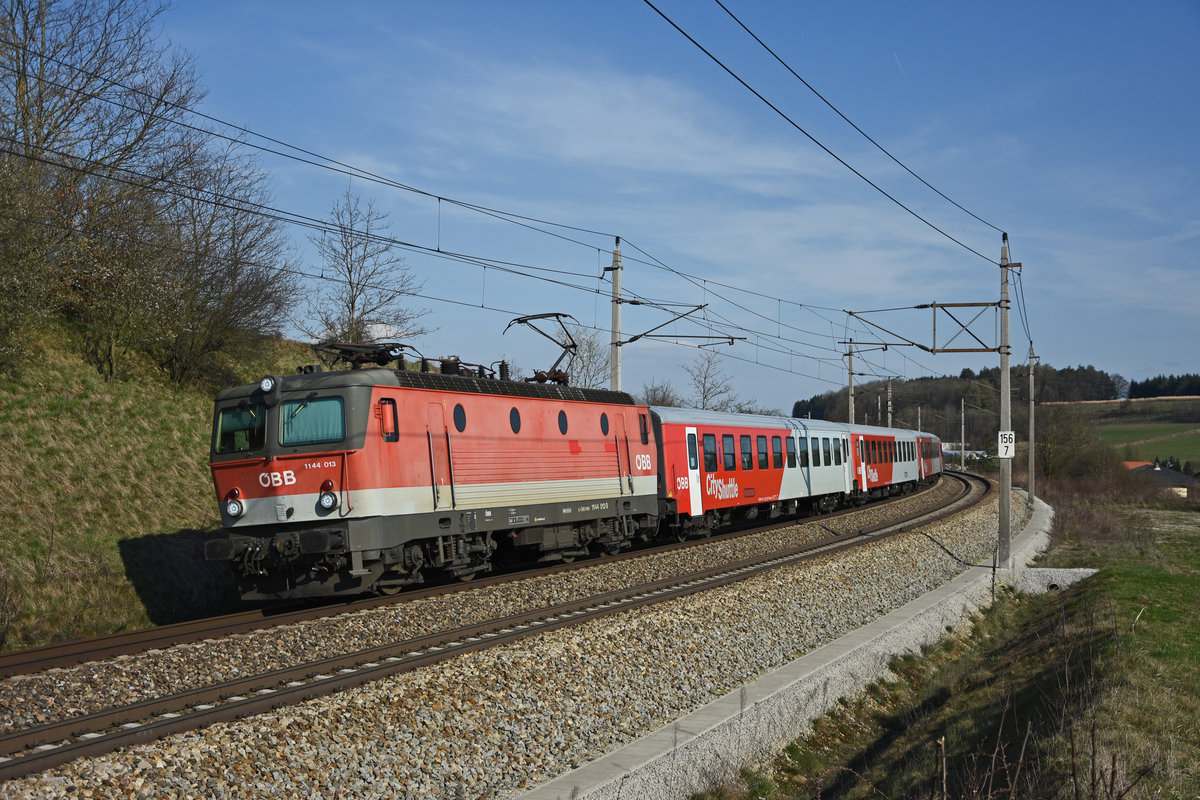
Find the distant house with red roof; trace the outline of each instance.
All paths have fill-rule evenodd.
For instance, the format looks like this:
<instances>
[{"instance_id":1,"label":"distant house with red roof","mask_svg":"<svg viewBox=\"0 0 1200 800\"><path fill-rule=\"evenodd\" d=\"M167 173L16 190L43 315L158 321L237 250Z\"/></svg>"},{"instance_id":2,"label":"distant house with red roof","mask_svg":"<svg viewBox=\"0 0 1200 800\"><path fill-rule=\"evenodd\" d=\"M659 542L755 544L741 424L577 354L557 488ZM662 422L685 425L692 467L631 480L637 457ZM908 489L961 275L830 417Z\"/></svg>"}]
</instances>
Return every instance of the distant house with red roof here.
<instances>
[{"instance_id":1,"label":"distant house with red roof","mask_svg":"<svg viewBox=\"0 0 1200 800\"><path fill-rule=\"evenodd\" d=\"M1132 472L1146 474L1158 483L1166 490L1181 497L1195 498L1200 496L1200 481L1179 471L1150 462L1131 462L1127 461L1123 464Z\"/></svg>"}]
</instances>

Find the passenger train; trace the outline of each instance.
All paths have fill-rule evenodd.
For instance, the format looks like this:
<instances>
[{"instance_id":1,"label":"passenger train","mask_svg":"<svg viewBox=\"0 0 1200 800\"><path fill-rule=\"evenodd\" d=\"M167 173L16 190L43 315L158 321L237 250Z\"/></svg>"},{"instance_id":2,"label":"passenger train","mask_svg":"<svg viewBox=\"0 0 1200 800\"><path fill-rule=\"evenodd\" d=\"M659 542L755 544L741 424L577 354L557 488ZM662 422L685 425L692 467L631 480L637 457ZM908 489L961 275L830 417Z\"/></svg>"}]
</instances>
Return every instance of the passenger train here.
<instances>
[{"instance_id":1,"label":"passenger train","mask_svg":"<svg viewBox=\"0 0 1200 800\"><path fill-rule=\"evenodd\" d=\"M942 469L941 446L936 436L916 431L782 417L645 406L621 392L495 378L447 360L441 373L406 369L396 345L334 347L351 368L326 372L314 367L221 392L216 398L211 446L211 470L225 532L205 544L206 559L230 563L244 599L278 599L394 591L435 576L463 579L509 564L567 561L596 552L615 553L651 539L703 537L742 520L769 519L831 509L905 491L937 478Z\"/></svg>"}]
</instances>

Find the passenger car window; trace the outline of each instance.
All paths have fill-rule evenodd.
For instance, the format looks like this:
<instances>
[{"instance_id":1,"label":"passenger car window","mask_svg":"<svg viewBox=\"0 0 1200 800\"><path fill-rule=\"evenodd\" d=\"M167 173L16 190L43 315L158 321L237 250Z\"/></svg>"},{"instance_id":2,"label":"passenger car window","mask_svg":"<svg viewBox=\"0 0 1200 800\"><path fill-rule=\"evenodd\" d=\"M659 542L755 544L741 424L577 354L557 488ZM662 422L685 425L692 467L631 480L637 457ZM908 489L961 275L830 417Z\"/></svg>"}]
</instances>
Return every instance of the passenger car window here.
<instances>
[{"instance_id":1,"label":"passenger car window","mask_svg":"<svg viewBox=\"0 0 1200 800\"><path fill-rule=\"evenodd\" d=\"M718 461L715 434L703 434L704 466L706 471L713 472L717 470Z\"/></svg>"},{"instance_id":2,"label":"passenger car window","mask_svg":"<svg viewBox=\"0 0 1200 800\"><path fill-rule=\"evenodd\" d=\"M690 432L687 436L687 446L688 452L689 470L698 470L698 458L696 434Z\"/></svg>"},{"instance_id":3,"label":"passenger car window","mask_svg":"<svg viewBox=\"0 0 1200 800\"><path fill-rule=\"evenodd\" d=\"M842 462L841 440L836 438L833 442L834 465L840 466Z\"/></svg>"},{"instance_id":4,"label":"passenger car window","mask_svg":"<svg viewBox=\"0 0 1200 800\"><path fill-rule=\"evenodd\" d=\"M725 470L732 471L736 469L736 456L734 446L734 435L725 433L722 437L722 447L723 465Z\"/></svg>"},{"instance_id":5,"label":"passenger car window","mask_svg":"<svg viewBox=\"0 0 1200 800\"><path fill-rule=\"evenodd\" d=\"M769 461L767 443L767 438L764 436L757 436L758 464L758 469L767 469L769 466Z\"/></svg>"},{"instance_id":6,"label":"passenger car window","mask_svg":"<svg viewBox=\"0 0 1200 800\"><path fill-rule=\"evenodd\" d=\"M824 466L832 466L831 449L830 438L822 438L822 447L824 458Z\"/></svg>"},{"instance_id":7,"label":"passenger car window","mask_svg":"<svg viewBox=\"0 0 1200 800\"><path fill-rule=\"evenodd\" d=\"M777 469L782 469L784 464L782 452L782 441L780 436L773 436L771 440L772 447L773 467Z\"/></svg>"},{"instance_id":8,"label":"passenger car window","mask_svg":"<svg viewBox=\"0 0 1200 800\"><path fill-rule=\"evenodd\" d=\"M753 469L753 462L754 458L752 448L752 437L749 435L741 435L740 440L741 466L742 470L749 470Z\"/></svg>"},{"instance_id":9,"label":"passenger car window","mask_svg":"<svg viewBox=\"0 0 1200 800\"><path fill-rule=\"evenodd\" d=\"M786 442L787 460L787 466L790 468L795 468L797 464L797 458L795 440L792 436L788 436L785 441Z\"/></svg>"},{"instance_id":10,"label":"passenger car window","mask_svg":"<svg viewBox=\"0 0 1200 800\"><path fill-rule=\"evenodd\" d=\"M817 467L821 466L820 451L820 440L816 437L812 437L811 441L812 465L813 467Z\"/></svg>"},{"instance_id":11,"label":"passenger car window","mask_svg":"<svg viewBox=\"0 0 1200 800\"><path fill-rule=\"evenodd\" d=\"M807 439L803 437L799 439L799 467L804 468L809 467L807 443Z\"/></svg>"}]
</instances>

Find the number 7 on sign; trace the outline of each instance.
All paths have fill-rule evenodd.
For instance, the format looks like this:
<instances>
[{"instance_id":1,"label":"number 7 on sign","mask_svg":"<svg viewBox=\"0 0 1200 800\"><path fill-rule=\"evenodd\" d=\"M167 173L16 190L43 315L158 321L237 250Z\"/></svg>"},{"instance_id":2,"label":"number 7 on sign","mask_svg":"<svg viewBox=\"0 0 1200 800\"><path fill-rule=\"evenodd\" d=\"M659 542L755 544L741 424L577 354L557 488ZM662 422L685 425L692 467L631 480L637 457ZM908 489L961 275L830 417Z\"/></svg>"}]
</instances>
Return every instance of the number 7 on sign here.
<instances>
[{"instance_id":1,"label":"number 7 on sign","mask_svg":"<svg viewBox=\"0 0 1200 800\"><path fill-rule=\"evenodd\" d=\"M1013 458L1015 454L1015 433L1012 431L1000 431L998 437L998 458Z\"/></svg>"}]
</instances>

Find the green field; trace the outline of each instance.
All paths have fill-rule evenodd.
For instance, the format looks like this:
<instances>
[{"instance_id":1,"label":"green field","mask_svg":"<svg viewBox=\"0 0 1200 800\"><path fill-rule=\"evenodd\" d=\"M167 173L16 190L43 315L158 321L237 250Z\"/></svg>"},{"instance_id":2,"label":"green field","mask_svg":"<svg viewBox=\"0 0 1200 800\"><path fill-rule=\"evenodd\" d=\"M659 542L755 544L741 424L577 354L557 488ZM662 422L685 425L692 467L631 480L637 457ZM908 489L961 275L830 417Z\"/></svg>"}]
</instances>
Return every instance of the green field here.
<instances>
[{"instance_id":1,"label":"green field","mask_svg":"<svg viewBox=\"0 0 1200 800\"><path fill-rule=\"evenodd\" d=\"M1116 448L1123 457L1129 456L1131 460L1152 461L1156 458L1162 461L1172 458L1183 464L1190 461L1194 469L1200 469L1200 427L1193 422L1177 423L1146 423L1102 424L1099 433L1102 441Z\"/></svg>"}]
</instances>

